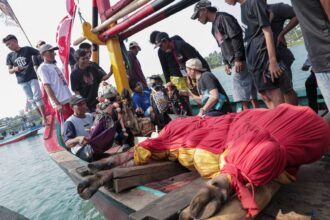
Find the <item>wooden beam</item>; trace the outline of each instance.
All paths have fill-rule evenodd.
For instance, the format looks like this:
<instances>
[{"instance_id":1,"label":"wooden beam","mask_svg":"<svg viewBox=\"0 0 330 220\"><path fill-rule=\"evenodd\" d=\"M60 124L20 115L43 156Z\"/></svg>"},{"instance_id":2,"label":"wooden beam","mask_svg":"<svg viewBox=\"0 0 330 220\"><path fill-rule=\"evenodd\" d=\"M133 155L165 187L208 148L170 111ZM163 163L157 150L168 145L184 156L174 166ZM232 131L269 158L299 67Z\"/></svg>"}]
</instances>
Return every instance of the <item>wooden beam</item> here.
<instances>
[{"instance_id":1,"label":"wooden beam","mask_svg":"<svg viewBox=\"0 0 330 220\"><path fill-rule=\"evenodd\" d=\"M159 162L151 164L133 167L123 168L114 168L113 173L113 184L115 192L120 192L126 189L141 185L155 181L159 181L173 176L189 171L179 164L180 163L165 161L167 162Z\"/></svg>"},{"instance_id":2,"label":"wooden beam","mask_svg":"<svg viewBox=\"0 0 330 220\"><path fill-rule=\"evenodd\" d=\"M159 220L172 219L177 219L181 211L182 210L189 205L191 200L196 193L205 183L205 182L202 178L198 178L187 185L183 187L173 191L164 196L148 205L142 209L136 212L131 214L129 217L130 220L140 220L155 219Z\"/></svg>"}]
</instances>

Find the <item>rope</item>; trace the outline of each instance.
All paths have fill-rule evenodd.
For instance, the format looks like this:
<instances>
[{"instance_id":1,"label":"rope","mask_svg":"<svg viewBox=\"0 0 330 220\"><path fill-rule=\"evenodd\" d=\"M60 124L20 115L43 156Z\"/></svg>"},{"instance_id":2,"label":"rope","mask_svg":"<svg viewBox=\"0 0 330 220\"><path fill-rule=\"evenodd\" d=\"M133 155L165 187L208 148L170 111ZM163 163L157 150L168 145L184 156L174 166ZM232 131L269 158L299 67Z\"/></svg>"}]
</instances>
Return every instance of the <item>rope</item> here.
<instances>
[{"instance_id":1,"label":"rope","mask_svg":"<svg viewBox=\"0 0 330 220\"><path fill-rule=\"evenodd\" d=\"M81 23L86 22L86 21L83 16L80 9L81 8L80 5L80 1L78 0L77 1L76 6L77 4L78 13L80 20Z\"/></svg>"}]
</instances>

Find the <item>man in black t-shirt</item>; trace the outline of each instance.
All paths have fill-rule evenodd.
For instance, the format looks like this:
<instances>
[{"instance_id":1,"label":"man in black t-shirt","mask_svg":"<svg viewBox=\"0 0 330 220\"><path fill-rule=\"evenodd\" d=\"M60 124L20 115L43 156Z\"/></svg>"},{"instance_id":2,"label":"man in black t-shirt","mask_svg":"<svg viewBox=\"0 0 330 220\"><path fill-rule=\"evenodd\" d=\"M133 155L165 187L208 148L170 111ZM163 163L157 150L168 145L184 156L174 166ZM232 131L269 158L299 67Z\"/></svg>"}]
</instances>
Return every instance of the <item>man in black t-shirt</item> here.
<instances>
[{"instance_id":1,"label":"man in black t-shirt","mask_svg":"<svg viewBox=\"0 0 330 220\"><path fill-rule=\"evenodd\" d=\"M294 56L290 50L287 46L285 38L285 35L298 25L298 21L296 17L292 7L290 5L282 3L278 3L274 4L270 4L268 5L270 13L270 17L271 25L272 30L274 39L274 43L276 46L276 51L277 59L282 62L286 65L288 71L283 72L283 75L279 79L279 86L284 96L284 99L286 103L294 105L298 105L298 98L296 93L293 87L291 66L294 60ZM290 20L286 26L285 24L286 20Z\"/></svg>"},{"instance_id":2,"label":"man in black t-shirt","mask_svg":"<svg viewBox=\"0 0 330 220\"><path fill-rule=\"evenodd\" d=\"M20 47L17 38L13 35L7 35L3 40L3 42L12 52L7 55L6 63L9 69L9 74L15 74L17 79L18 84L22 87L25 93L30 107L35 108L38 110L42 118L44 124L46 124L46 118L45 114L44 105L36 73L33 67L32 58L33 55L38 55L39 51L31 47Z\"/></svg>"},{"instance_id":3,"label":"man in black t-shirt","mask_svg":"<svg viewBox=\"0 0 330 220\"><path fill-rule=\"evenodd\" d=\"M225 114L231 111L231 107L228 96L220 83L216 77L210 72L202 66L202 62L197 58L193 58L188 60L185 65L186 66L187 74L193 79L197 79L197 88L200 96L198 96L191 94L193 98L198 104L202 106L198 115L201 116L207 115L208 116L217 116Z\"/></svg>"},{"instance_id":4,"label":"man in black t-shirt","mask_svg":"<svg viewBox=\"0 0 330 220\"><path fill-rule=\"evenodd\" d=\"M97 69L101 72L106 75L106 72L98 65L99 64L93 61L91 61L92 53L92 45L86 42L79 44L79 49L82 50L84 50L89 58L89 65L92 66L92 67ZM77 64L74 65L77 66Z\"/></svg>"},{"instance_id":5,"label":"man in black t-shirt","mask_svg":"<svg viewBox=\"0 0 330 220\"><path fill-rule=\"evenodd\" d=\"M251 100L253 107L258 107L257 94L254 85L253 79L246 66L245 57L245 50L243 42L243 37L242 30L236 19L231 15L227 13L218 11L216 7L212 6L211 2L207 0L200 0L195 6L193 15L192 15L191 19L198 19L199 22L203 24L212 23L212 27L211 31L218 44L221 49L226 74L233 76L232 80L233 96L234 102L241 102L243 110L248 109L250 100ZM232 67L234 71L233 75L231 71Z\"/></svg>"},{"instance_id":6,"label":"man in black t-shirt","mask_svg":"<svg viewBox=\"0 0 330 220\"><path fill-rule=\"evenodd\" d=\"M283 94L279 88L278 78L279 78L283 71L277 61L276 54L271 27L269 19L270 18L268 8L266 1L260 0L225 0L225 2L231 5L234 5L239 2L241 6L241 17L242 21L245 26L245 37L247 62L249 70L253 75L255 83L261 96L266 104L268 108L273 108L284 102Z\"/></svg>"},{"instance_id":7,"label":"man in black t-shirt","mask_svg":"<svg viewBox=\"0 0 330 220\"><path fill-rule=\"evenodd\" d=\"M319 87L324 99L328 109L330 109L330 4L329 0L291 0L292 5L294 9L296 15L299 21L300 25L303 35L305 44L317 81Z\"/></svg>"},{"instance_id":8,"label":"man in black t-shirt","mask_svg":"<svg viewBox=\"0 0 330 220\"><path fill-rule=\"evenodd\" d=\"M105 74L97 68L89 64L89 56L83 49L78 49L75 53L75 57L77 64L76 68L72 72L70 76L71 85L71 89L76 95L80 95L86 99L86 102L90 112L95 112L96 104L98 103L97 96L98 89L100 82L108 79L112 74L112 70L107 74Z\"/></svg>"}]
</instances>

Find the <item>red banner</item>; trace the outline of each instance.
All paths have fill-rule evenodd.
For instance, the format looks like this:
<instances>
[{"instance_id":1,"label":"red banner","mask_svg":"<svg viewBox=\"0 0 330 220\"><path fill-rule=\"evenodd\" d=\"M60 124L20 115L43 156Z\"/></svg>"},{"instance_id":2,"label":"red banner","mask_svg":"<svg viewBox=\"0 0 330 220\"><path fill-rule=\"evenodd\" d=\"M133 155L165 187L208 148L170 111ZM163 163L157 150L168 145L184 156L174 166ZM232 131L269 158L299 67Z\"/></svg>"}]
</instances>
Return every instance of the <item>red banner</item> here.
<instances>
[{"instance_id":1,"label":"red banner","mask_svg":"<svg viewBox=\"0 0 330 220\"><path fill-rule=\"evenodd\" d=\"M59 48L59 55L62 62L64 66L64 74L67 81L69 82L69 72L68 65L70 49L71 31L76 9L76 4L75 6L74 0L67 0L66 5L68 15L65 16L60 22L57 29L56 40L57 43Z\"/></svg>"}]
</instances>

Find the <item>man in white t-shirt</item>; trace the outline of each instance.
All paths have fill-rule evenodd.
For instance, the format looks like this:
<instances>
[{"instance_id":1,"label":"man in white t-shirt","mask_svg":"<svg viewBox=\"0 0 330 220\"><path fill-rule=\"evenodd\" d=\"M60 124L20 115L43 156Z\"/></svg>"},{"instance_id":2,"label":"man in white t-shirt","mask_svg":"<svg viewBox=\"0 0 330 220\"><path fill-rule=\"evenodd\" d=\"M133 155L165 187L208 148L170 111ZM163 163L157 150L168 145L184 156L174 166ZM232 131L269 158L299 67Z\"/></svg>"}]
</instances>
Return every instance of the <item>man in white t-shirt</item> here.
<instances>
[{"instance_id":1,"label":"man in white t-shirt","mask_svg":"<svg viewBox=\"0 0 330 220\"><path fill-rule=\"evenodd\" d=\"M72 94L68 86L68 84L63 74L59 68L58 68L54 62L55 58L55 51L59 47L54 47L48 44L43 44L38 48L41 55L44 61L39 67L37 73L41 80L47 94L50 99L51 104L56 113L58 119L61 124L69 117L73 114L73 112L69 104Z\"/></svg>"}]
</instances>

